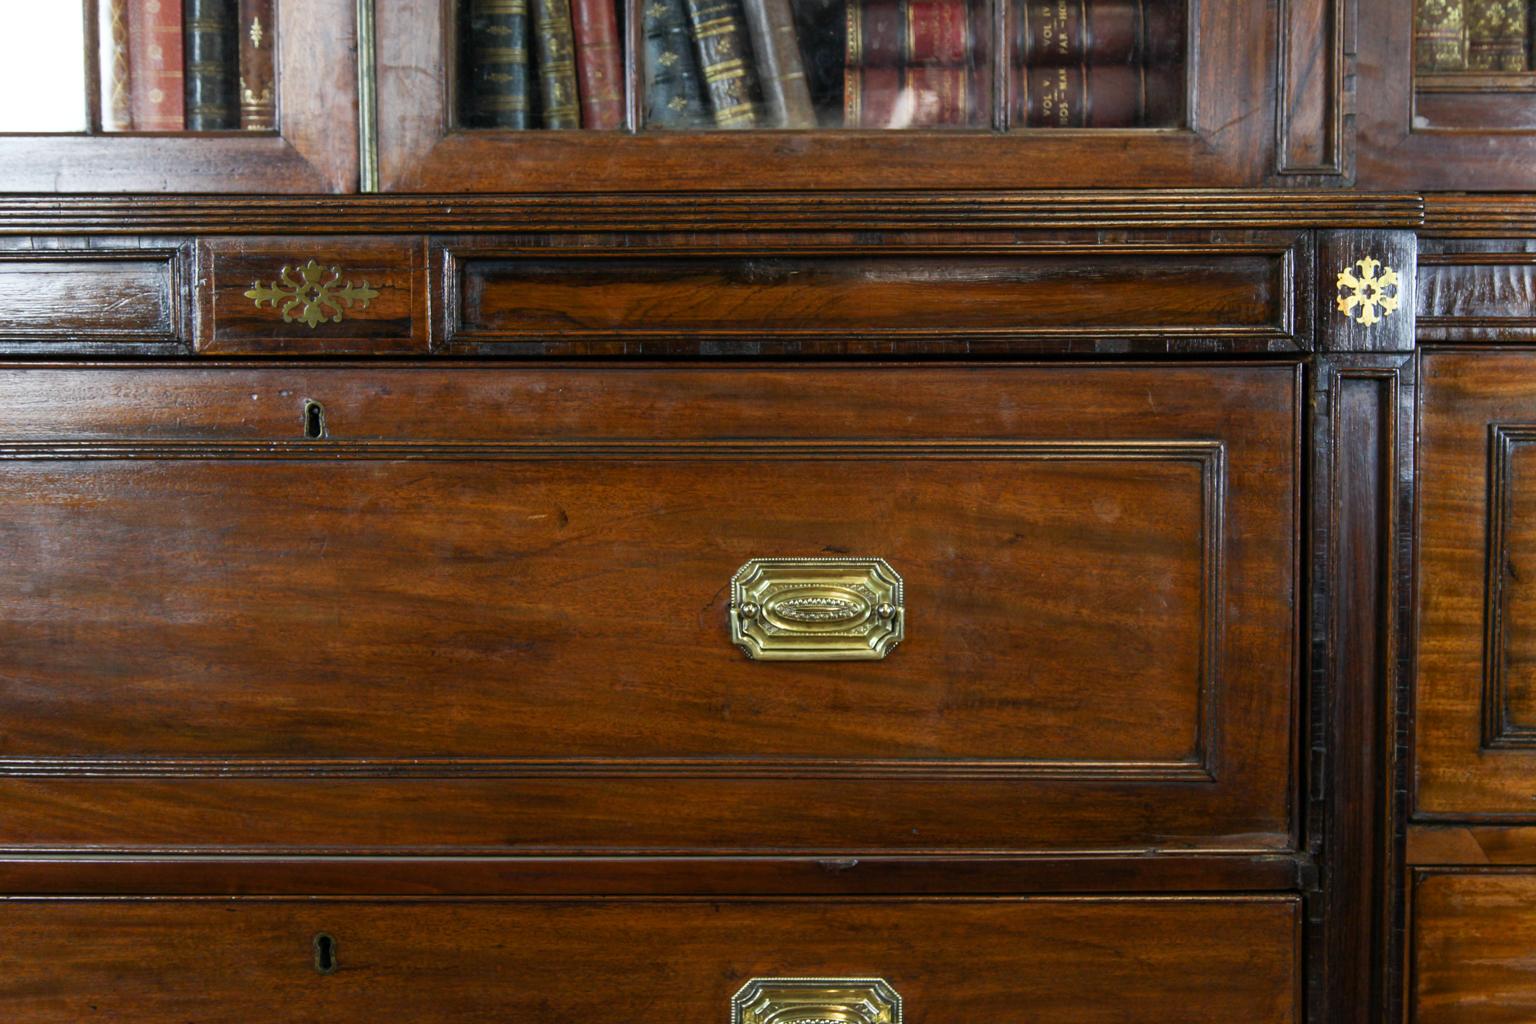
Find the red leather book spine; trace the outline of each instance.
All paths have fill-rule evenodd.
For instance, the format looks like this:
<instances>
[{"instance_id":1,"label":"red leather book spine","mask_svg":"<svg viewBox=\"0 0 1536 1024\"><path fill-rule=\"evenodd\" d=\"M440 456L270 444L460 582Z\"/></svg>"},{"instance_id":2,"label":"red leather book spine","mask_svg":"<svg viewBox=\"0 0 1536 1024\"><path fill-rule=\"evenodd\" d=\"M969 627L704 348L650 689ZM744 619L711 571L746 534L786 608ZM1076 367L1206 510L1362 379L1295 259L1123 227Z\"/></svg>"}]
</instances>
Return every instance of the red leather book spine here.
<instances>
[{"instance_id":1,"label":"red leather book spine","mask_svg":"<svg viewBox=\"0 0 1536 1024\"><path fill-rule=\"evenodd\" d=\"M183 17L180 0L136 0L128 5L128 61L130 69L130 108L132 125L136 131L184 131Z\"/></svg>"},{"instance_id":2,"label":"red leather book spine","mask_svg":"<svg viewBox=\"0 0 1536 1024\"><path fill-rule=\"evenodd\" d=\"M969 62L974 44L970 27L970 11L966 0L849 0L848 64L868 67L922 64L959 64Z\"/></svg>"},{"instance_id":3,"label":"red leather book spine","mask_svg":"<svg viewBox=\"0 0 1536 1024\"><path fill-rule=\"evenodd\" d=\"M623 75L616 13L613 0L572 0L572 13L581 109L582 128L612 130L622 127L624 116L622 88Z\"/></svg>"},{"instance_id":4,"label":"red leather book spine","mask_svg":"<svg viewBox=\"0 0 1536 1024\"><path fill-rule=\"evenodd\" d=\"M1184 36L1181 5L1163 0L1021 0L1015 10L1015 63L1032 66L1136 64L1161 65L1180 61Z\"/></svg>"},{"instance_id":5,"label":"red leather book spine","mask_svg":"<svg viewBox=\"0 0 1536 1024\"><path fill-rule=\"evenodd\" d=\"M1087 65L1030 67L1015 69L1016 81L1014 122L1021 127L1057 128L1125 128L1141 126L1146 120L1146 69L1136 67Z\"/></svg>"}]
</instances>

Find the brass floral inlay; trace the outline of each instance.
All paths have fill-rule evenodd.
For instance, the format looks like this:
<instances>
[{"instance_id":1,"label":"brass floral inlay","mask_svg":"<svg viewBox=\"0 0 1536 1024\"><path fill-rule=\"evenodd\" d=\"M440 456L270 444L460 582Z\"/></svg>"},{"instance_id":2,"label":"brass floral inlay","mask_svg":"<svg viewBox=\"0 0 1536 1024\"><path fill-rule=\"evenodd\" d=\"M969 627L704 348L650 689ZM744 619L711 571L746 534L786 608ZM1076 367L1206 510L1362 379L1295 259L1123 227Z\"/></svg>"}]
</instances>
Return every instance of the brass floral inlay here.
<instances>
[{"instance_id":1,"label":"brass floral inlay","mask_svg":"<svg viewBox=\"0 0 1536 1024\"><path fill-rule=\"evenodd\" d=\"M243 294L261 308L266 302L274 309L280 309L284 323L301 322L313 329L323 322L340 323L354 307L363 311L380 293L365 280L358 284L343 280L340 267L325 267L312 259L299 268L284 265L277 279L268 284L257 282Z\"/></svg>"},{"instance_id":2,"label":"brass floral inlay","mask_svg":"<svg viewBox=\"0 0 1536 1024\"><path fill-rule=\"evenodd\" d=\"M1369 327L1384 320L1399 309L1401 300L1399 275L1393 268L1383 265L1377 260L1368 257L1360 260L1337 276L1338 299L1336 308L1363 326Z\"/></svg>"}]
</instances>

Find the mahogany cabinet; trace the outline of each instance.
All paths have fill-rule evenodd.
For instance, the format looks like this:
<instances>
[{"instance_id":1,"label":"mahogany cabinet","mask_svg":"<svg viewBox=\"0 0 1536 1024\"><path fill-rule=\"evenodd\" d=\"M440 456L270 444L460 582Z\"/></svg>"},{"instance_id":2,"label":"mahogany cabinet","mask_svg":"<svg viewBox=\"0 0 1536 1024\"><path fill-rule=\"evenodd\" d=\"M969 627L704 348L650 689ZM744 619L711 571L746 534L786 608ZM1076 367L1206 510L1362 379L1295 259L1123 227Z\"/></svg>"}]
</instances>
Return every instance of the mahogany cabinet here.
<instances>
[{"instance_id":1,"label":"mahogany cabinet","mask_svg":"<svg viewBox=\"0 0 1536 1024\"><path fill-rule=\"evenodd\" d=\"M621 2L622 110L605 128L483 128L464 116L464 22L450 2L277 0L278 127L245 133L92 131L0 136L0 1017L18 1024L550 1020L777 1022L1475 1022L1527 1020L1536 1010L1536 639L1527 548L1536 543L1536 186L1528 157L1532 71L1425 66L1419 6L1386 0L1152 1L1176 29L1163 114L1128 127L1044 127L1017 94L1024 2L969 2L978 100L963 123L871 125L820 109L815 127L660 126L647 97L646 5Z\"/></svg>"}]
</instances>

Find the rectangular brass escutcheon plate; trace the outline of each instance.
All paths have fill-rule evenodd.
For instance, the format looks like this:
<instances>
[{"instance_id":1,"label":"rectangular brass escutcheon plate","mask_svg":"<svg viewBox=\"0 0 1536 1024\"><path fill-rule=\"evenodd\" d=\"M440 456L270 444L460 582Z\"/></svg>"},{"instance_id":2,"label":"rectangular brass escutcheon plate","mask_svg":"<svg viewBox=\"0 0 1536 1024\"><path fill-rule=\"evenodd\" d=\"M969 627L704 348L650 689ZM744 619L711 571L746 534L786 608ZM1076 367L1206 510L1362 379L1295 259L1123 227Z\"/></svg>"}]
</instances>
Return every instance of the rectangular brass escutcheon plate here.
<instances>
[{"instance_id":1,"label":"rectangular brass escutcheon plate","mask_svg":"<svg viewBox=\"0 0 1536 1024\"><path fill-rule=\"evenodd\" d=\"M741 988L732 1000L732 1024L875 1024L902 1024L902 999L885 980L876 978L754 978Z\"/></svg>"},{"instance_id":2,"label":"rectangular brass escutcheon plate","mask_svg":"<svg viewBox=\"0 0 1536 1024\"><path fill-rule=\"evenodd\" d=\"M881 558L768 558L749 561L733 576L730 609L731 638L750 658L761 660L881 660L904 638L905 611L902 578Z\"/></svg>"}]
</instances>

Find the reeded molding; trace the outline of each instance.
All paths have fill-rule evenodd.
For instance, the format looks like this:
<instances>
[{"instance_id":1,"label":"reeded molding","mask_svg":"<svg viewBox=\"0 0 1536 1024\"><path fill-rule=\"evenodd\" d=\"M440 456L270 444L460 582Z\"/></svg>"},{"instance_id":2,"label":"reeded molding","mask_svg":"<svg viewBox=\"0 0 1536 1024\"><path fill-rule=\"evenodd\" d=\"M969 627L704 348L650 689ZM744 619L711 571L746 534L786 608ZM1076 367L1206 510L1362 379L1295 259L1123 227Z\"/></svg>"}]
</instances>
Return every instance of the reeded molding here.
<instances>
[{"instance_id":1,"label":"reeded molding","mask_svg":"<svg viewBox=\"0 0 1536 1024\"><path fill-rule=\"evenodd\" d=\"M1442 194L1425 196L1425 219L1420 233L1426 237L1459 238L1511 238L1536 236L1536 194L1515 195L1507 194Z\"/></svg>"},{"instance_id":2,"label":"reeded molding","mask_svg":"<svg viewBox=\"0 0 1536 1024\"><path fill-rule=\"evenodd\" d=\"M1416 228L1424 222L1424 200L1413 194L1367 194L1336 191L1158 190L903 193L899 192L642 193L449 196L410 195L246 197L182 196L0 196L0 234L161 234L466 233L634 231L796 231L1173 230L1312 228Z\"/></svg>"}]
</instances>

